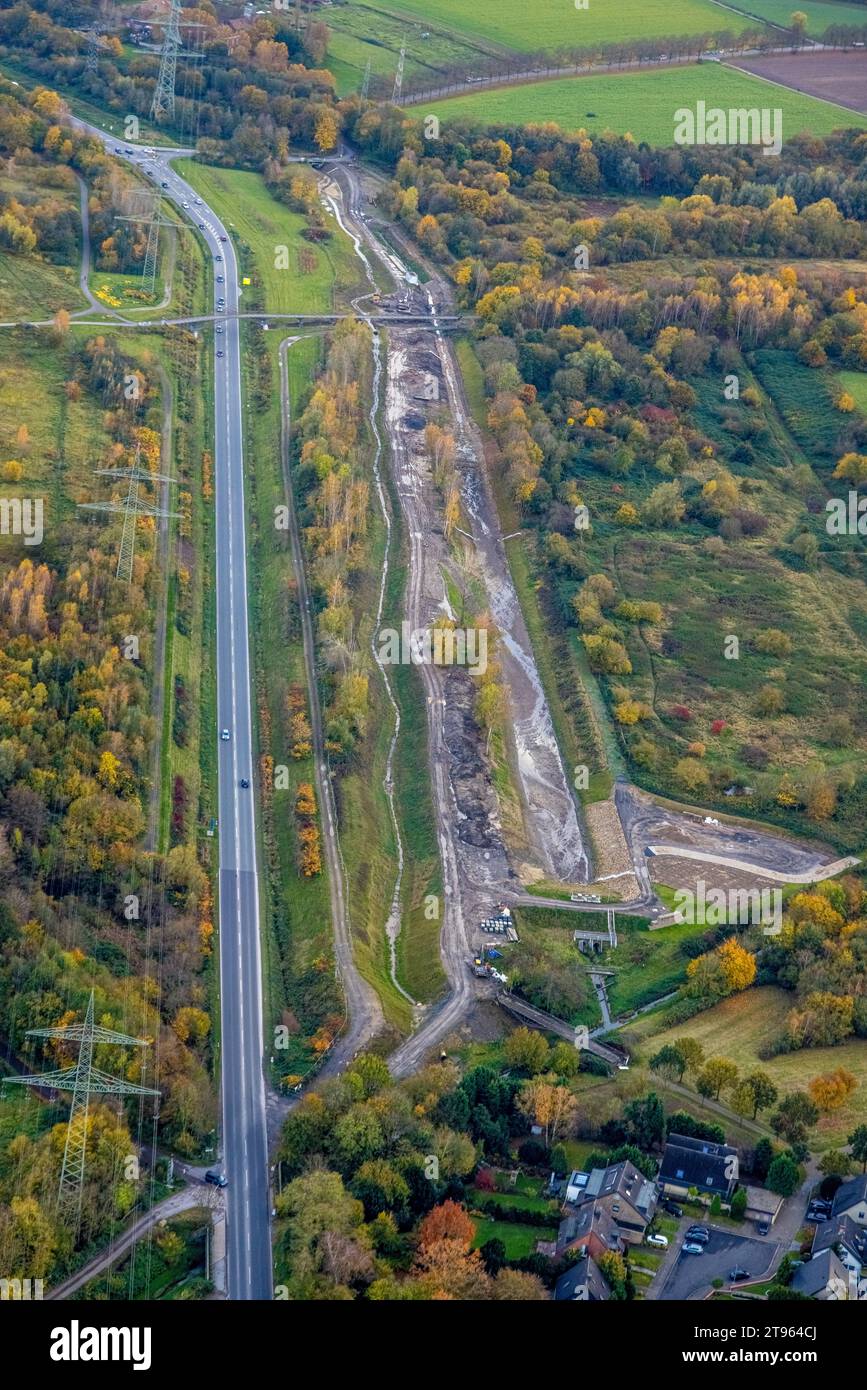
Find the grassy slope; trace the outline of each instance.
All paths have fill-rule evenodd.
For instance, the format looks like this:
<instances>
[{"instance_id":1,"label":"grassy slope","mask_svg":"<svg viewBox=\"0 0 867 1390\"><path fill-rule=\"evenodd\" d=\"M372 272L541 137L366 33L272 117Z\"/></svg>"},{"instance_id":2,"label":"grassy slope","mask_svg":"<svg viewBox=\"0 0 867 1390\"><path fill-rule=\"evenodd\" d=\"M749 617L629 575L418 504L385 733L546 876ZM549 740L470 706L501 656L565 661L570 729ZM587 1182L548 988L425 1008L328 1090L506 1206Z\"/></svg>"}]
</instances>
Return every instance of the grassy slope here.
<instances>
[{"instance_id":1,"label":"grassy slope","mask_svg":"<svg viewBox=\"0 0 867 1390\"><path fill-rule=\"evenodd\" d=\"M631 133L636 140L663 146L673 144L674 112L683 106L694 108L699 99L711 106L782 109L784 141L804 130L821 136L841 127L867 128L867 117L777 86L772 86L744 73L715 64L700 64L670 69L561 79L478 92L430 104L441 119L469 118L494 124L553 122L568 130L585 128L593 135L608 130Z\"/></svg>"},{"instance_id":2,"label":"grassy slope","mask_svg":"<svg viewBox=\"0 0 867 1390\"><path fill-rule=\"evenodd\" d=\"M575 47L632 38L740 30L755 23L702 0L678 0L675 6L668 0L592 0L587 9L580 10L562 0L535 0L529 8L525 0L500 0L496 3L469 5L466 0L380 0L379 8L420 17L424 22L444 25L470 37L492 40L520 51L534 51L541 48Z\"/></svg>"},{"instance_id":3,"label":"grassy slope","mask_svg":"<svg viewBox=\"0 0 867 1390\"><path fill-rule=\"evenodd\" d=\"M332 287L336 284L352 284L357 278L356 263L351 245L339 234L329 243L320 243L313 248L317 261L316 269L306 275L298 272L297 253L308 244L299 239L306 225L305 219L273 198L259 175L251 172L219 169L189 161L178 161L178 171L204 199L221 212L229 228L235 232L239 242L247 247L263 290L263 306L266 310L303 313L328 312L332 306ZM289 247L289 269L276 269L277 246Z\"/></svg>"},{"instance_id":4,"label":"grassy slope","mask_svg":"<svg viewBox=\"0 0 867 1390\"><path fill-rule=\"evenodd\" d=\"M856 1125L867 1122L867 1040L852 1040L839 1047L811 1048L767 1059L760 1058L760 1048L781 1032L787 1015L795 1001L793 995L771 986L748 990L669 1030L657 1031L661 1020L651 1018L629 1027L630 1036L644 1036L644 1053L648 1056L677 1037L689 1036L700 1042L708 1056L725 1056L734 1061L743 1073L758 1068L767 1072L783 1095L795 1090L803 1090L814 1076L844 1067L856 1076L860 1085L849 1103L836 1115L822 1118L811 1135L811 1146L819 1150L839 1146ZM701 1099L696 1097L694 1112L700 1114Z\"/></svg>"}]
</instances>

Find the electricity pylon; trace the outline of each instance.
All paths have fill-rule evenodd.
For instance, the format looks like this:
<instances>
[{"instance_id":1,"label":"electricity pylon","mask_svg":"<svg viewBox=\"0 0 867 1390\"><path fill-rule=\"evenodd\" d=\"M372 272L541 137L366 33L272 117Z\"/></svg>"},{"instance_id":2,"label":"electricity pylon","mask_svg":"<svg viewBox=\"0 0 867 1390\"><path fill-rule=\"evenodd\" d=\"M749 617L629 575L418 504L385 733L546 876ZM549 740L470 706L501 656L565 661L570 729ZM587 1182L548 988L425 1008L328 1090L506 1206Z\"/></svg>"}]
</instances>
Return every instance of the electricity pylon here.
<instances>
[{"instance_id":1,"label":"electricity pylon","mask_svg":"<svg viewBox=\"0 0 867 1390\"><path fill-rule=\"evenodd\" d=\"M82 503L78 504L81 509L86 510L123 514L124 520L116 577L130 584L132 579L137 519L144 517L174 518L179 514L150 506L139 499L139 487L144 483L164 482L171 483L172 479L164 475L143 470L139 465L139 453L137 449L135 466L118 469L99 469L94 471L99 475L128 481L126 502Z\"/></svg>"},{"instance_id":2,"label":"electricity pylon","mask_svg":"<svg viewBox=\"0 0 867 1390\"><path fill-rule=\"evenodd\" d=\"M361 90L361 100L364 101L368 99L371 74L371 59L368 57Z\"/></svg>"},{"instance_id":3,"label":"electricity pylon","mask_svg":"<svg viewBox=\"0 0 867 1390\"><path fill-rule=\"evenodd\" d=\"M396 73L392 99L392 104L397 105L401 99L406 51L406 43L404 39L400 52L398 65Z\"/></svg>"},{"instance_id":4,"label":"electricity pylon","mask_svg":"<svg viewBox=\"0 0 867 1390\"><path fill-rule=\"evenodd\" d=\"M175 113L177 57L199 60L204 58L203 51L181 49L180 23L181 19L181 0L171 0L171 8L160 50L161 56L160 67L150 111L152 119L157 122L165 118L173 120ZM207 25L184 21L184 29L204 29Z\"/></svg>"},{"instance_id":5,"label":"electricity pylon","mask_svg":"<svg viewBox=\"0 0 867 1390\"><path fill-rule=\"evenodd\" d=\"M94 24L87 30L87 44L85 68L86 74L96 74L98 70L99 44L100 29Z\"/></svg>"},{"instance_id":6,"label":"electricity pylon","mask_svg":"<svg viewBox=\"0 0 867 1390\"><path fill-rule=\"evenodd\" d=\"M4 1078L7 1083L73 1092L58 1194L59 1207L68 1215L72 1215L76 1231L80 1225L86 1158L87 1127L90 1094L121 1096L160 1096L159 1090L128 1082L100 1070L93 1063L94 1046L98 1043L144 1047L150 1045L148 1040L129 1036L94 1024L94 992L91 990L84 1022L63 1027L27 1030L25 1035L79 1043L78 1060L70 1067L33 1076L19 1076Z\"/></svg>"},{"instance_id":7,"label":"electricity pylon","mask_svg":"<svg viewBox=\"0 0 867 1390\"><path fill-rule=\"evenodd\" d=\"M158 265L159 231L160 227L168 227L178 230L178 224L170 220L160 218L157 213L157 206L161 200L157 194L151 204L150 212L127 216L116 215L114 220L136 223L148 222L148 235L143 266L143 283L152 295L155 291L156 276Z\"/></svg>"},{"instance_id":8,"label":"electricity pylon","mask_svg":"<svg viewBox=\"0 0 867 1390\"><path fill-rule=\"evenodd\" d=\"M180 0L171 0L170 14L164 33L159 72L151 107L151 116L156 121L175 118L175 90L177 59L181 44L179 25L181 9Z\"/></svg>"}]
</instances>

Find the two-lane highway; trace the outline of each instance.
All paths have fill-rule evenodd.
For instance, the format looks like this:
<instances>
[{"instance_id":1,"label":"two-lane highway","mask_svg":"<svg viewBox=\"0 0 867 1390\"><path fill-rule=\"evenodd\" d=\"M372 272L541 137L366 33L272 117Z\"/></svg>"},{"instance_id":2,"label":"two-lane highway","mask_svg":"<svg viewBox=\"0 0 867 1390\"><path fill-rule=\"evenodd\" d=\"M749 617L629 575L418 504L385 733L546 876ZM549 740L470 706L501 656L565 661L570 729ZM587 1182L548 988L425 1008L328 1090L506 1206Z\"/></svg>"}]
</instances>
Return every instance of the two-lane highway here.
<instances>
[{"instance_id":1,"label":"two-lane highway","mask_svg":"<svg viewBox=\"0 0 867 1390\"><path fill-rule=\"evenodd\" d=\"M214 273L214 428L217 729L204 732L218 741L219 820L219 906L221 995L222 1161L227 1180L227 1294L234 1300L269 1299L273 1296L270 1230L270 1196L263 1054L263 1014L256 828L257 779L253 743L252 688L248 612L240 323L237 316L241 297L237 261L229 233L216 214L172 168L171 159L191 152L161 149L150 155L117 146L102 132L97 131L111 150L133 160L196 227L211 253Z\"/></svg>"}]
</instances>

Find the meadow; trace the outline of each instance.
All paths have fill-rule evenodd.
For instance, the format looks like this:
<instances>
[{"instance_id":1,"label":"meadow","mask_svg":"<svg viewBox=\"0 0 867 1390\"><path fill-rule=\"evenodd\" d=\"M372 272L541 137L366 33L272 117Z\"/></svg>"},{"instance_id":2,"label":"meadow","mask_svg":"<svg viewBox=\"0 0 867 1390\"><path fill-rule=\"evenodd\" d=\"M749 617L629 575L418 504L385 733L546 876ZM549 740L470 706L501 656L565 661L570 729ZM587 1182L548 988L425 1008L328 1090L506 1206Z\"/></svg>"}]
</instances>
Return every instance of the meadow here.
<instances>
[{"instance_id":1,"label":"meadow","mask_svg":"<svg viewBox=\"0 0 867 1390\"><path fill-rule=\"evenodd\" d=\"M235 233L243 254L245 245L263 292L261 306L267 311L308 313L329 312L332 306L332 293L335 286L355 285L359 280L358 264L349 241L338 233L330 242L308 244L301 237L307 219L276 200L257 173L216 168L185 160L177 163L178 171L210 205L220 210L227 226ZM312 251L315 264L312 269L301 273L298 256L302 247ZM289 247L288 269L277 269L277 246Z\"/></svg>"},{"instance_id":2,"label":"meadow","mask_svg":"<svg viewBox=\"0 0 867 1390\"><path fill-rule=\"evenodd\" d=\"M599 0L592 0L587 9L577 9L567 0L535 0L531 6L523 0L490 0L473 6L462 0L384 0L378 8L398 14L420 16L426 26L435 23L476 39L491 41L519 51L533 52L537 50L621 42L628 39L734 31L756 26L753 20L722 9L706 0Z\"/></svg>"},{"instance_id":3,"label":"meadow","mask_svg":"<svg viewBox=\"0 0 867 1390\"><path fill-rule=\"evenodd\" d=\"M675 110L683 106L693 108L700 99L710 106L782 109L783 140L805 131L820 135L848 126L867 129L867 116L847 111L811 97L768 84L742 72L717 64L702 63L659 70L568 78L486 90L429 104L442 121L458 118L503 126L552 122L567 130L584 129L593 136L608 130L632 135L634 139L663 147L673 144Z\"/></svg>"},{"instance_id":4,"label":"meadow","mask_svg":"<svg viewBox=\"0 0 867 1390\"><path fill-rule=\"evenodd\" d=\"M867 23L867 12L862 4L837 3L833 0L809 0L805 3L795 3L791 0L743 0L743 7L773 24L789 27L791 15L796 9L807 16L807 34L822 34L830 25L862 25Z\"/></svg>"},{"instance_id":5,"label":"meadow","mask_svg":"<svg viewBox=\"0 0 867 1390\"><path fill-rule=\"evenodd\" d=\"M640 1041L645 1060L678 1037L692 1037L703 1046L706 1056L723 1056L733 1060L743 1074L759 1068L770 1076L782 1096L797 1090L804 1090L812 1078L842 1067L854 1074L859 1087L842 1111L822 1117L810 1136L811 1147L818 1151L841 1145L855 1125L867 1122L867 1040L851 1040L841 1046L805 1049L767 1059L761 1057L762 1048L783 1030L786 1017L796 1000L793 994L771 986L750 989L728 999L688 1021L666 1030L664 1010L629 1027L629 1037ZM702 1114L702 1100L697 1094L689 1109L698 1116Z\"/></svg>"}]
</instances>

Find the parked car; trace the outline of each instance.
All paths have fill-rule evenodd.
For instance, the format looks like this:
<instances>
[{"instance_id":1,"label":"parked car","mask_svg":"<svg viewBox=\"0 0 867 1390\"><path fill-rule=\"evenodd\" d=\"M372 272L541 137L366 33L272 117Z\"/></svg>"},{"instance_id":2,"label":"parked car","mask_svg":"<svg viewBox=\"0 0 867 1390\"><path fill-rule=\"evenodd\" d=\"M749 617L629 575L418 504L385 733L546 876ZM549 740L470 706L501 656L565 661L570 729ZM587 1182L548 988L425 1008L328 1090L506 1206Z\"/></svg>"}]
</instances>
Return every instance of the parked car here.
<instances>
[{"instance_id":1,"label":"parked car","mask_svg":"<svg viewBox=\"0 0 867 1390\"><path fill-rule=\"evenodd\" d=\"M204 1181L209 1184L222 1188L227 1187L227 1179L225 1175L218 1170L214 1169L210 1169L206 1171Z\"/></svg>"},{"instance_id":2,"label":"parked car","mask_svg":"<svg viewBox=\"0 0 867 1390\"><path fill-rule=\"evenodd\" d=\"M756 1228L759 1235L764 1236L768 1234L770 1227L769 1221L764 1220L757 1223L757 1227Z\"/></svg>"},{"instance_id":3,"label":"parked car","mask_svg":"<svg viewBox=\"0 0 867 1390\"><path fill-rule=\"evenodd\" d=\"M706 1227L700 1226L689 1227L684 1237L689 1241L701 1243L703 1245L708 1243L710 1239L710 1232Z\"/></svg>"},{"instance_id":4,"label":"parked car","mask_svg":"<svg viewBox=\"0 0 867 1390\"><path fill-rule=\"evenodd\" d=\"M666 1201L662 1203L664 1211L678 1218L682 1218L684 1213L682 1208L672 1201Z\"/></svg>"},{"instance_id":5,"label":"parked car","mask_svg":"<svg viewBox=\"0 0 867 1390\"><path fill-rule=\"evenodd\" d=\"M737 1266L729 1271L728 1277L730 1282L737 1282L742 1281L750 1277L750 1271L738 1266Z\"/></svg>"},{"instance_id":6,"label":"parked car","mask_svg":"<svg viewBox=\"0 0 867 1390\"><path fill-rule=\"evenodd\" d=\"M650 1233L645 1238L648 1245L654 1246L662 1248L667 1248L669 1243L668 1239L665 1235L658 1233Z\"/></svg>"},{"instance_id":7,"label":"parked car","mask_svg":"<svg viewBox=\"0 0 867 1390\"><path fill-rule=\"evenodd\" d=\"M705 1252L702 1244L691 1241L689 1242L685 1242L682 1248L684 1253L691 1255L701 1255Z\"/></svg>"}]
</instances>

